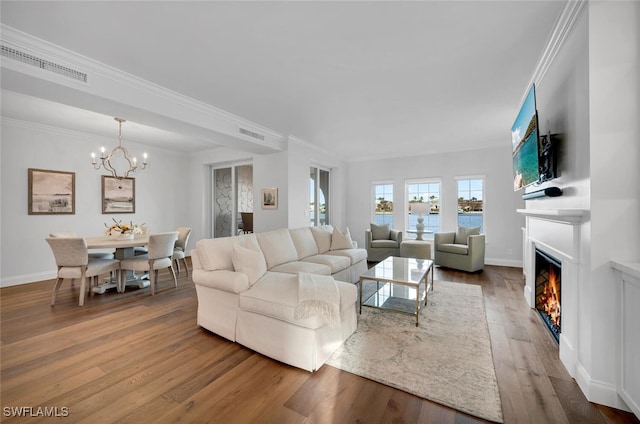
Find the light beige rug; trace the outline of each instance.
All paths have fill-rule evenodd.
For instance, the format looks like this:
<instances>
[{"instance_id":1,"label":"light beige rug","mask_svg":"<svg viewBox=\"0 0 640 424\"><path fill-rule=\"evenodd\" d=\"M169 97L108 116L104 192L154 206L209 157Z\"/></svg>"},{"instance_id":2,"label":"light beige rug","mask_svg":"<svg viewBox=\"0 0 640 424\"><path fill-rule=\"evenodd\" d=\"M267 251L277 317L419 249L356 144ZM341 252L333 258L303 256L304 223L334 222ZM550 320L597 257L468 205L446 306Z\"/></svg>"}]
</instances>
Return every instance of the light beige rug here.
<instances>
[{"instance_id":1,"label":"light beige rug","mask_svg":"<svg viewBox=\"0 0 640 424\"><path fill-rule=\"evenodd\" d=\"M415 326L415 317L408 315L365 307L359 318L357 331L332 356L326 363L332 366L396 388L481 418L496 422L503 422L500 398L492 357L490 340L481 287L467 284L435 281L435 290L429 293L427 307L422 309L419 328Z\"/></svg>"}]
</instances>

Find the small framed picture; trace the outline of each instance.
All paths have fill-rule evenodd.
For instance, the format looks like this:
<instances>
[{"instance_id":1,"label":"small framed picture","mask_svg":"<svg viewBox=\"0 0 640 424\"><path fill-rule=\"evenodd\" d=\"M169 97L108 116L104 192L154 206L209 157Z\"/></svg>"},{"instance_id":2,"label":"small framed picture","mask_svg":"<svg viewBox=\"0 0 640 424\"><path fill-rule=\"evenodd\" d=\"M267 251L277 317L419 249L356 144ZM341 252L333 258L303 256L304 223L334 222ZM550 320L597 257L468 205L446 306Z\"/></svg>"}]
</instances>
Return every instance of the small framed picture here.
<instances>
[{"instance_id":1,"label":"small framed picture","mask_svg":"<svg viewBox=\"0 0 640 424\"><path fill-rule=\"evenodd\" d=\"M69 172L28 168L28 215L75 214L75 172Z\"/></svg>"},{"instance_id":2,"label":"small framed picture","mask_svg":"<svg viewBox=\"0 0 640 424\"><path fill-rule=\"evenodd\" d=\"M278 192L277 188L263 188L261 198L262 205L262 209L278 209Z\"/></svg>"},{"instance_id":3,"label":"small framed picture","mask_svg":"<svg viewBox=\"0 0 640 424\"><path fill-rule=\"evenodd\" d=\"M135 179L130 177L128 178L118 178L102 175L102 214L119 213L135 213Z\"/></svg>"}]
</instances>

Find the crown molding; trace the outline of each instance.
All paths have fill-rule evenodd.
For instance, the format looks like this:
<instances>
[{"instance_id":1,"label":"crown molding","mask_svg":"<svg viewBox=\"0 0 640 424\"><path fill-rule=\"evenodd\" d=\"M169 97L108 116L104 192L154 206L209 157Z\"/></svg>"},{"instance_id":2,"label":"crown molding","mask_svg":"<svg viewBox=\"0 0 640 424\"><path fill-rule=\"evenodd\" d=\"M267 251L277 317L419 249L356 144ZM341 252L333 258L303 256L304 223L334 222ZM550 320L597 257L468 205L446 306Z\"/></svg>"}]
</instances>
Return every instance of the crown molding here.
<instances>
[{"instance_id":1,"label":"crown molding","mask_svg":"<svg viewBox=\"0 0 640 424\"><path fill-rule=\"evenodd\" d=\"M211 117L234 127L249 127L277 142L285 140L283 135L274 130L182 94L153 83L100 62L74 52L6 25L2 24L0 28L0 40L5 45L27 53L83 72L87 74L87 83L78 82L74 83L75 88L79 85L88 87L92 86L92 80L99 76L105 79L126 87L130 87L179 106ZM34 68L29 73L48 80L61 81L59 76ZM24 65L21 69L33 68L29 65ZM3 66L10 61L3 59Z\"/></svg>"},{"instance_id":2,"label":"crown molding","mask_svg":"<svg viewBox=\"0 0 640 424\"><path fill-rule=\"evenodd\" d=\"M530 86L535 83L537 86L544 78L546 73L553 63L558 53L573 30L588 0L568 0L556 21L548 41L540 57L523 95L522 100L526 97L527 92Z\"/></svg>"}]
</instances>

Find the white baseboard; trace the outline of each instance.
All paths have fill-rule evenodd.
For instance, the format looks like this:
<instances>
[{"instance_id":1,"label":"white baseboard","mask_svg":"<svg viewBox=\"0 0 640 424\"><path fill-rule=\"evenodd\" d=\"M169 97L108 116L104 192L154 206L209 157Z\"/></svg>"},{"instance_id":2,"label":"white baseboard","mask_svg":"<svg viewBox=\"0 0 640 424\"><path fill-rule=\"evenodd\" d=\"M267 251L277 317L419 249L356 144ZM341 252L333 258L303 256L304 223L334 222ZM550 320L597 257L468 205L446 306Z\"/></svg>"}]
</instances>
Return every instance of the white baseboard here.
<instances>
[{"instance_id":1,"label":"white baseboard","mask_svg":"<svg viewBox=\"0 0 640 424\"><path fill-rule=\"evenodd\" d=\"M630 412L630 409L624 401L618 396L615 384L594 380L590 376L586 369L585 369L579 361L576 365L576 381L587 399L592 402Z\"/></svg>"},{"instance_id":2,"label":"white baseboard","mask_svg":"<svg viewBox=\"0 0 640 424\"><path fill-rule=\"evenodd\" d=\"M485 265L490 265L512 267L522 268L523 264L521 260L520 261L516 260L501 259L491 258L485 258Z\"/></svg>"},{"instance_id":3,"label":"white baseboard","mask_svg":"<svg viewBox=\"0 0 640 424\"><path fill-rule=\"evenodd\" d=\"M31 274L16 276L8 278L3 278L0 282L0 287L6 287L19 285L31 283L41 281L55 279L57 275L55 271L46 272Z\"/></svg>"}]
</instances>

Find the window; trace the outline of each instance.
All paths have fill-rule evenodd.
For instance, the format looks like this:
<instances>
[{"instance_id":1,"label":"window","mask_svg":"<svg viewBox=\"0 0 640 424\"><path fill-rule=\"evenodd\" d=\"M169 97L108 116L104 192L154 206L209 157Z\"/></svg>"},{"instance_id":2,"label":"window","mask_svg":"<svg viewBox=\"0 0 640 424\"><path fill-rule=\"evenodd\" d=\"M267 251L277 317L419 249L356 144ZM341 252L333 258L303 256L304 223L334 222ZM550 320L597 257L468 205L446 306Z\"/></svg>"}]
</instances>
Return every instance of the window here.
<instances>
[{"instance_id":1,"label":"window","mask_svg":"<svg viewBox=\"0 0 640 424\"><path fill-rule=\"evenodd\" d=\"M423 221L425 234L422 238L433 238L433 233L440 230L440 181L413 181L406 183L406 188L408 204L406 212L408 213L407 220L406 237L402 238L416 238L416 227L418 216L411 214L411 207L413 203L429 203L429 213L423 216Z\"/></svg>"},{"instance_id":2,"label":"window","mask_svg":"<svg viewBox=\"0 0 640 424\"><path fill-rule=\"evenodd\" d=\"M483 196L484 178L471 178L467 179L458 179L458 226L471 227L480 227L480 232L484 234L483 219L483 213L484 205Z\"/></svg>"},{"instance_id":3,"label":"window","mask_svg":"<svg viewBox=\"0 0 640 424\"><path fill-rule=\"evenodd\" d=\"M316 226L329 224L329 171L314 167L310 167L310 178L309 182L310 186L309 214L310 218L310 226Z\"/></svg>"},{"instance_id":4,"label":"window","mask_svg":"<svg viewBox=\"0 0 640 424\"><path fill-rule=\"evenodd\" d=\"M373 222L378 225L383 224L389 224L389 228L393 228L393 184L374 184L373 193L374 191L374 217Z\"/></svg>"}]
</instances>

